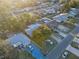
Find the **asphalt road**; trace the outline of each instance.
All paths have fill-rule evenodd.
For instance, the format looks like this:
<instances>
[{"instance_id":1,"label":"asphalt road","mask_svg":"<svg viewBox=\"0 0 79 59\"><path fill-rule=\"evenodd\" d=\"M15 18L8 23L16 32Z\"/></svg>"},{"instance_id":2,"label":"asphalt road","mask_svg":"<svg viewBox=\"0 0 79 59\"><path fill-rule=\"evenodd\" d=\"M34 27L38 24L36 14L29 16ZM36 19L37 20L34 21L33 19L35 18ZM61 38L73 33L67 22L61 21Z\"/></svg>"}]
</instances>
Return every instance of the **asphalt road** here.
<instances>
[{"instance_id":1,"label":"asphalt road","mask_svg":"<svg viewBox=\"0 0 79 59\"><path fill-rule=\"evenodd\" d=\"M48 54L46 59L58 59L65 50L67 46L71 43L74 37L74 35L79 33L79 25L77 26L76 27L72 32L68 34L66 38L64 38L62 42L58 45L57 46L57 47Z\"/></svg>"}]
</instances>

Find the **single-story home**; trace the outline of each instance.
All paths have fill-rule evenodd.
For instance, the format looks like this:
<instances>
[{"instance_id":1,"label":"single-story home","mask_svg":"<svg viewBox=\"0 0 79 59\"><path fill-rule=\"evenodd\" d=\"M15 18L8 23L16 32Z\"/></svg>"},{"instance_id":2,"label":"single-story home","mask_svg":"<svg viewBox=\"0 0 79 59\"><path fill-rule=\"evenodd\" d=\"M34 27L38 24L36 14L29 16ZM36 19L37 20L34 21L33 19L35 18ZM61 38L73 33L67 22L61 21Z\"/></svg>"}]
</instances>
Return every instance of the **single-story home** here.
<instances>
[{"instance_id":1,"label":"single-story home","mask_svg":"<svg viewBox=\"0 0 79 59\"><path fill-rule=\"evenodd\" d=\"M25 29L25 32L28 34L26 35L32 36L32 32L41 26L42 25L38 23L34 23L36 24L33 24L27 27L29 28Z\"/></svg>"},{"instance_id":2,"label":"single-story home","mask_svg":"<svg viewBox=\"0 0 79 59\"><path fill-rule=\"evenodd\" d=\"M56 13L55 9L51 7L49 9L48 7L45 11L50 14L52 13Z\"/></svg>"},{"instance_id":3,"label":"single-story home","mask_svg":"<svg viewBox=\"0 0 79 59\"><path fill-rule=\"evenodd\" d=\"M69 12L69 16L72 16L73 17L77 15L78 13L79 15L79 9L73 8L71 8Z\"/></svg>"},{"instance_id":4,"label":"single-story home","mask_svg":"<svg viewBox=\"0 0 79 59\"><path fill-rule=\"evenodd\" d=\"M60 23L55 20L51 20L51 21L47 23L47 26L52 29L58 27L59 24Z\"/></svg>"},{"instance_id":5,"label":"single-story home","mask_svg":"<svg viewBox=\"0 0 79 59\"><path fill-rule=\"evenodd\" d=\"M29 38L25 35L23 33L19 33L17 34L16 34L13 36L7 39L7 41L10 45L14 47L19 47L17 46L23 45L25 47L31 43Z\"/></svg>"},{"instance_id":6,"label":"single-story home","mask_svg":"<svg viewBox=\"0 0 79 59\"><path fill-rule=\"evenodd\" d=\"M69 32L70 29L69 28L62 25L59 25L58 28L60 31L65 32Z\"/></svg>"},{"instance_id":7,"label":"single-story home","mask_svg":"<svg viewBox=\"0 0 79 59\"><path fill-rule=\"evenodd\" d=\"M78 57L79 57L79 50L75 48L70 45L65 49L70 52Z\"/></svg>"},{"instance_id":8,"label":"single-story home","mask_svg":"<svg viewBox=\"0 0 79 59\"><path fill-rule=\"evenodd\" d=\"M51 19L45 17L41 19L37 22L41 23L44 23L45 24L51 21Z\"/></svg>"},{"instance_id":9,"label":"single-story home","mask_svg":"<svg viewBox=\"0 0 79 59\"><path fill-rule=\"evenodd\" d=\"M68 13L62 13L64 14L60 14L52 18L58 22L60 22L68 20L68 16L69 18Z\"/></svg>"}]
</instances>

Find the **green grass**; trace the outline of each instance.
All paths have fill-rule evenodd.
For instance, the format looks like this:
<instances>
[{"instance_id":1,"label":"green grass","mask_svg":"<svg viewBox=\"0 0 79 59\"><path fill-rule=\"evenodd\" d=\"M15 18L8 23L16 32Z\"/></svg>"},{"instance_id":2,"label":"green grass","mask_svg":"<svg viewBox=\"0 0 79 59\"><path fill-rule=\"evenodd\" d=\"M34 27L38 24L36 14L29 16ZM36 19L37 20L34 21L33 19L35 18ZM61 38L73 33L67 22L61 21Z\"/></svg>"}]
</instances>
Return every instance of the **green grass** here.
<instances>
[{"instance_id":1,"label":"green grass","mask_svg":"<svg viewBox=\"0 0 79 59\"><path fill-rule=\"evenodd\" d=\"M30 54L26 51L19 51L19 56L18 54L19 58L20 59L34 59L31 54Z\"/></svg>"},{"instance_id":2,"label":"green grass","mask_svg":"<svg viewBox=\"0 0 79 59\"><path fill-rule=\"evenodd\" d=\"M57 43L54 39L50 37L49 40L50 40L54 43L52 45L50 44L45 44L44 54L45 53L49 53L50 51L56 47Z\"/></svg>"},{"instance_id":3,"label":"green grass","mask_svg":"<svg viewBox=\"0 0 79 59\"><path fill-rule=\"evenodd\" d=\"M54 15L56 14L47 14L45 17L52 19L52 17L56 16Z\"/></svg>"},{"instance_id":4,"label":"green grass","mask_svg":"<svg viewBox=\"0 0 79 59\"><path fill-rule=\"evenodd\" d=\"M40 49L45 49L44 46L45 48L44 43L50 36L53 32L52 32L50 28L49 28L45 25L43 25L41 26L37 29L34 31L33 31L31 39L33 41L38 45L42 48Z\"/></svg>"},{"instance_id":5,"label":"green grass","mask_svg":"<svg viewBox=\"0 0 79 59\"><path fill-rule=\"evenodd\" d=\"M78 46L78 44L74 42L71 43L72 47L79 49Z\"/></svg>"},{"instance_id":6,"label":"green grass","mask_svg":"<svg viewBox=\"0 0 79 59\"><path fill-rule=\"evenodd\" d=\"M79 59L78 57L73 54L69 54L67 58L65 59Z\"/></svg>"},{"instance_id":7,"label":"green grass","mask_svg":"<svg viewBox=\"0 0 79 59\"><path fill-rule=\"evenodd\" d=\"M79 23L79 20L74 18L70 18L67 22L68 22L74 25L75 23Z\"/></svg>"}]
</instances>

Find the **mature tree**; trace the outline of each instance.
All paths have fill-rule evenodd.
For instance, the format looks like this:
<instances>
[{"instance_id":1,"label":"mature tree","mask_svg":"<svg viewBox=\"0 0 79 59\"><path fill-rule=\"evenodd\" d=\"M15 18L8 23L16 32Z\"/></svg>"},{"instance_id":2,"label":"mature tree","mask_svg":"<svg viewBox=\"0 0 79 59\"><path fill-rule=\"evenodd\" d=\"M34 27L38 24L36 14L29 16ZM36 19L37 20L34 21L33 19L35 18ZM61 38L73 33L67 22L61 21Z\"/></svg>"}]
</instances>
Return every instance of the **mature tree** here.
<instances>
[{"instance_id":1,"label":"mature tree","mask_svg":"<svg viewBox=\"0 0 79 59\"><path fill-rule=\"evenodd\" d=\"M0 37L0 57L3 59L18 59L18 51L9 45L7 43L4 39L3 41Z\"/></svg>"},{"instance_id":2,"label":"mature tree","mask_svg":"<svg viewBox=\"0 0 79 59\"><path fill-rule=\"evenodd\" d=\"M39 16L32 14L26 13L22 13L24 14L21 14L15 17L11 16L9 16L9 17L5 19L0 21L0 33L1 33L0 37L5 38L10 34L21 32L23 32L26 27L31 24L35 22L39 19Z\"/></svg>"},{"instance_id":3,"label":"mature tree","mask_svg":"<svg viewBox=\"0 0 79 59\"><path fill-rule=\"evenodd\" d=\"M62 11L60 12L67 12L67 11L71 9L69 8L79 7L79 0L68 0L68 2L65 2L63 6L60 10Z\"/></svg>"},{"instance_id":4,"label":"mature tree","mask_svg":"<svg viewBox=\"0 0 79 59\"><path fill-rule=\"evenodd\" d=\"M38 29L37 28L34 32L33 30L32 36L32 40L36 42L40 47L44 48L43 44L45 40L49 38L52 32L51 29L50 29L45 25L40 26Z\"/></svg>"}]
</instances>

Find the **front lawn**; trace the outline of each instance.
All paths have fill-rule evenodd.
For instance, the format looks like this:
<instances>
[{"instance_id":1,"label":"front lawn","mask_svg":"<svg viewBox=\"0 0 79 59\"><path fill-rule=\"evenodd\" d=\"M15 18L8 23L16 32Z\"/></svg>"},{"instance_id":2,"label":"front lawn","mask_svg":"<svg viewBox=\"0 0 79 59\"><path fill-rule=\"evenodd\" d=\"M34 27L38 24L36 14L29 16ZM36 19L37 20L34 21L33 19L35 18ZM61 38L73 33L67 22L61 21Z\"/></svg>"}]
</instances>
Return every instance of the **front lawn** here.
<instances>
[{"instance_id":1,"label":"front lawn","mask_svg":"<svg viewBox=\"0 0 79 59\"><path fill-rule=\"evenodd\" d=\"M65 59L79 59L78 57L73 54L69 54L67 58Z\"/></svg>"}]
</instances>

